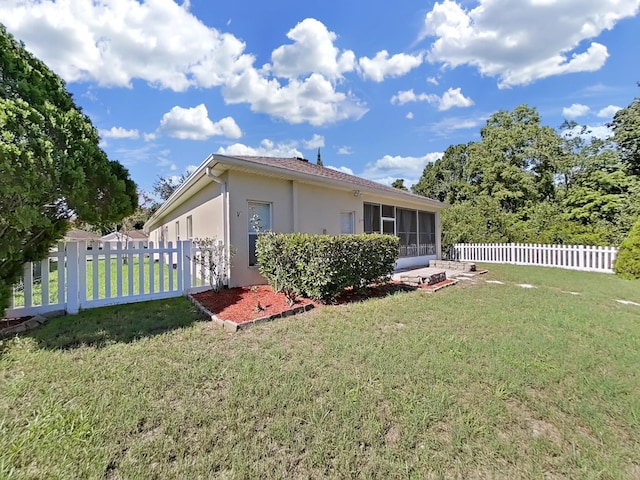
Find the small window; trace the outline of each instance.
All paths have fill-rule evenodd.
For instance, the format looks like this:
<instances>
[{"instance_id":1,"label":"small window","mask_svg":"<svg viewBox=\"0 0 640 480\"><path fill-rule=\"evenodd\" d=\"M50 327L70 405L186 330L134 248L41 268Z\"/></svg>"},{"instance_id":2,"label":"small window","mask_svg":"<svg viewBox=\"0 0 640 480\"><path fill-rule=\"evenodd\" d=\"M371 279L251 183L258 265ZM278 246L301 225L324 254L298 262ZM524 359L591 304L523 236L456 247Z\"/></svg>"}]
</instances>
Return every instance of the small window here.
<instances>
[{"instance_id":1,"label":"small window","mask_svg":"<svg viewBox=\"0 0 640 480\"><path fill-rule=\"evenodd\" d=\"M175 233L176 241L179 241L180 239L180 225L179 221L176 221L175 224Z\"/></svg>"},{"instance_id":2,"label":"small window","mask_svg":"<svg viewBox=\"0 0 640 480\"><path fill-rule=\"evenodd\" d=\"M341 234L351 234L355 233L355 224L354 220L355 216L355 212L341 212Z\"/></svg>"},{"instance_id":3,"label":"small window","mask_svg":"<svg viewBox=\"0 0 640 480\"><path fill-rule=\"evenodd\" d=\"M193 230L192 217L191 215L186 218L187 237L190 241L193 237Z\"/></svg>"},{"instance_id":4,"label":"small window","mask_svg":"<svg viewBox=\"0 0 640 480\"><path fill-rule=\"evenodd\" d=\"M395 207L391 205L382 205L382 217L389 218L395 218Z\"/></svg>"},{"instance_id":5,"label":"small window","mask_svg":"<svg viewBox=\"0 0 640 480\"><path fill-rule=\"evenodd\" d=\"M258 235L271 231L272 226L271 213L271 204L259 202L248 202L248 234L249 256L249 266L253 266L257 265L256 245Z\"/></svg>"}]
</instances>

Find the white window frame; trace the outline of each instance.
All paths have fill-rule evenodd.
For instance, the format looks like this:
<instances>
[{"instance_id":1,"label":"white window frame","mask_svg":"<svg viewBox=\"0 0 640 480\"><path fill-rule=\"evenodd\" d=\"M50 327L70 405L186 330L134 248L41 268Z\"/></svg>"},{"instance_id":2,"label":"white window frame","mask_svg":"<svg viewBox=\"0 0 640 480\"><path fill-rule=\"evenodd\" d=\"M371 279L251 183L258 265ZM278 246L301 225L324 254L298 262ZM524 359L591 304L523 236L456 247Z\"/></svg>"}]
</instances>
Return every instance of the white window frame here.
<instances>
[{"instance_id":1,"label":"white window frame","mask_svg":"<svg viewBox=\"0 0 640 480\"><path fill-rule=\"evenodd\" d=\"M247 203L247 251L248 255L247 259L249 268L257 268L257 263L252 265L251 260L252 253L251 252L251 236L257 236L268 231L272 230L273 226L273 204L269 202L253 200L248 200ZM256 233L251 226L250 221L252 217L252 205L260 206L264 206L268 207L269 213L268 226L264 232Z\"/></svg>"},{"instance_id":2,"label":"white window frame","mask_svg":"<svg viewBox=\"0 0 640 480\"><path fill-rule=\"evenodd\" d=\"M180 241L180 224L179 220L174 223L175 229L176 242Z\"/></svg>"}]
</instances>

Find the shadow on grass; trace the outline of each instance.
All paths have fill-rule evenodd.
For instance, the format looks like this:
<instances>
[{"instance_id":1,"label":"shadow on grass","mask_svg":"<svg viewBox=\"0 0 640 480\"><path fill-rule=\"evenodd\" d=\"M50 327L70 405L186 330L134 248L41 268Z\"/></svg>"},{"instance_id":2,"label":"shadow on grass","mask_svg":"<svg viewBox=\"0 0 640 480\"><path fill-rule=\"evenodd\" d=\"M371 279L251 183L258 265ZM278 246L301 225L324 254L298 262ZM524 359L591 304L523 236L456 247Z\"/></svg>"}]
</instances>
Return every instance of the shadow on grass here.
<instances>
[{"instance_id":1,"label":"shadow on grass","mask_svg":"<svg viewBox=\"0 0 640 480\"><path fill-rule=\"evenodd\" d=\"M22 334L36 340L40 347L48 349L72 349L84 346L100 348L113 343L129 343L145 337L152 337L169 331L186 327L205 318L185 297L106 307L82 311L77 315L70 315L54 318L38 329Z\"/></svg>"}]
</instances>

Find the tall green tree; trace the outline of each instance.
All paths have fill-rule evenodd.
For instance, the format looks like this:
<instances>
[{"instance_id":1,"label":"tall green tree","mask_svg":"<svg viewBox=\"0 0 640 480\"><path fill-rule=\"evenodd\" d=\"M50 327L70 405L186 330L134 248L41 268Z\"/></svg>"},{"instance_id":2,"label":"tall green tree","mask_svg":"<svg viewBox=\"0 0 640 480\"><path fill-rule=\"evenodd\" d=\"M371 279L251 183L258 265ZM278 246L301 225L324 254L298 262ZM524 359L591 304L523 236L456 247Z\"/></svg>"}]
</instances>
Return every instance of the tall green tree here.
<instances>
[{"instance_id":1,"label":"tall green tree","mask_svg":"<svg viewBox=\"0 0 640 480\"><path fill-rule=\"evenodd\" d=\"M89 118L76 106L63 81L42 62L33 56L0 25L0 212L0 309L7 304L11 287L20 277L23 263L44 258L51 247L64 236L72 216L87 223L101 223L119 220L133 212L138 202L135 183L130 179L128 171L118 162L110 161L98 145L99 137Z\"/></svg>"},{"instance_id":2,"label":"tall green tree","mask_svg":"<svg viewBox=\"0 0 640 480\"><path fill-rule=\"evenodd\" d=\"M405 191L408 191L408 189L404 184L404 179L400 178L393 181L391 185L394 188Z\"/></svg>"},{"instance_id":3,"label":"tall green tree","mask_svg":"<svg viewBox=\"0 0 640 480\"><path fill-rule=\"evenodd\" d=\"M629 106L620 110L616 113L610 126L614 132L614 138L620 152L621 158L629 172L634 175L640 176L640 98L636 98Z\"/></svg>"}]
</instances>

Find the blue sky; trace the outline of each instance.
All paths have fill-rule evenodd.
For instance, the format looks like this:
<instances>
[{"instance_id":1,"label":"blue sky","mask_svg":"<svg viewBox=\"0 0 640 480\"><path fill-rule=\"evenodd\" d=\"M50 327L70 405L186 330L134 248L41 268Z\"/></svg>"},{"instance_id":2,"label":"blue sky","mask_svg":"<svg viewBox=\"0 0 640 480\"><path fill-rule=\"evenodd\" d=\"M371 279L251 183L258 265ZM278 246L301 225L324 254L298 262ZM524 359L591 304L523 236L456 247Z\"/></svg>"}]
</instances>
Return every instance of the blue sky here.
<instances>
[{"instance_id":1,"label":"blue sky","mask_svg":"<svg viewBox=\"0 0 640 480\"><path fill-rule=\"evenodd\" d=\"M437 1L327 0L320 2L238 0L234 2L150 0L3 0L0 4L0 21L35 54L65 79L75 99L101 133L102 145L110 158L124 163L141 189L149 192L158 176L178 175L199 164L211 153L253 155L302 156L314 161L320 147L324 164L385 184L404 177L408 186L416 182L426 164L439 158L448 146L479 139L479 130L492 113L524 103L539 109L543 123L557 128L565 118L591 127L595 135L607 135L606 125L618 108L627 106L638 95L640 28L640 0L447 0Z\"/></svg>"}]
</instances>

